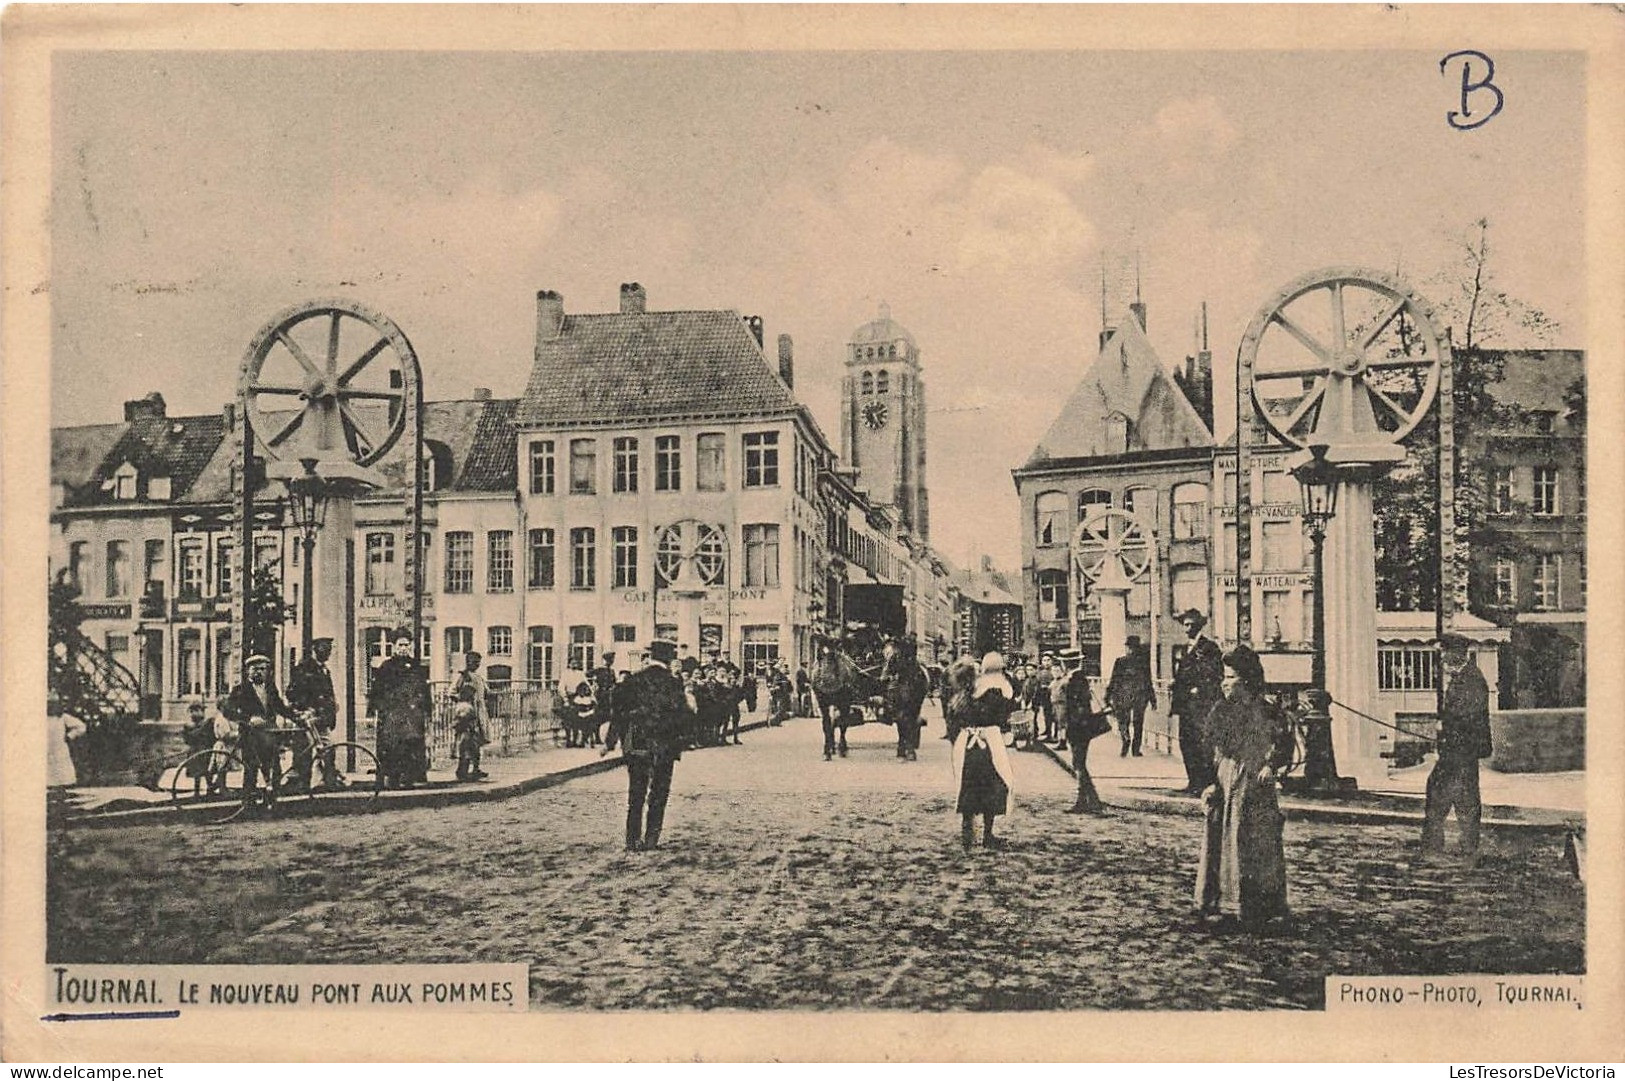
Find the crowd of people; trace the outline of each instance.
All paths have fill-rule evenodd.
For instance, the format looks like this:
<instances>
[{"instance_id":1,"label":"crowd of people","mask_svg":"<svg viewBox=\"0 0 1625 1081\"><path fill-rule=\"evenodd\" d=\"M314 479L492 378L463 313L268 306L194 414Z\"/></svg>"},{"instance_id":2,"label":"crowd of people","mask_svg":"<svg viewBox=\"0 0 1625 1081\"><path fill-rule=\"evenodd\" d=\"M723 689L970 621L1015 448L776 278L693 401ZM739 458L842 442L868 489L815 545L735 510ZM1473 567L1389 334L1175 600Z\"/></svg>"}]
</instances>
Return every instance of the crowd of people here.
<instances>
[{"instance_id":1,"label":"crowd of people","mask_svg":"<svg viewBox=\"0 0 1625 1081\"><path fill-rule=\"evenodd\" d=\"M686 749L740 745L741 715L758 711L765 689L768 725L817 711L822 721L825 760L847 753L845 730L868 708L897 730L896 757L911 762L919 758L923 705L938 684L909 639L887 640L877 669L863 669L832 640L823 639L812 673L780 661L745 671L724 658L701 663L664 640L649 644L640 671L615 670L613 652L579 679L568 677L560 687L568 746L623 750L630 778L626 841L629 850L652 848L659 842L674 764ZM1261 657L1244 644L1224 652L1206 632L1206 617L1194 609L1179 616L1189 639L1175 661L1169 698L1191 795L1200 796L1204 816L1194 902L1203 915L1255 925L1287 914L1287 886L1277 777L1292 759L1292 723L1268 695ZM973 850L979 832L984 847L1000 848L994 821L1011 810L1015 786L1005 738L1022 718L1031 750L1040 739L1070 752L1078 794L1069 814L1107 814L1088 768L1089 745L1117 725L1121 757L1142 755L1144 711L1158 704L1147 649L1131 636L1098 701L1075 648L1009 670L997 651L976 661L967 653L940 675L940 691L964 849ZM218 719L196 707L184 738L195 749L238 746L250 789L262 774L273 787L281 750L275 732L283 718L331 732L337 719L327 639L319 639L290 675L285 694L270 681L268 657L247 657L244 680L222 701ZM1445 819L1453 809L1461 823L1463 853L1475 855L1479 830L1478 760L1490 753L1487 686L1459 636L1446 635L1440 643L1445 679L1437 764L1428 783L1423 855L1442 851ZM413 636L404 628L393 637L393 654L374 673L367 710L377 718L377 755L385 784L406 789L428 780L427 727L434 708L426 669L413 658ZM489 740L487 694L479 653L468 653L449 690L459 780L481 780L481 749ZM310 784L313 748L308 740L294 745L296 783ZM201 772L192 780L199 789L216 781Z\"/></svg>"}]
</instances>

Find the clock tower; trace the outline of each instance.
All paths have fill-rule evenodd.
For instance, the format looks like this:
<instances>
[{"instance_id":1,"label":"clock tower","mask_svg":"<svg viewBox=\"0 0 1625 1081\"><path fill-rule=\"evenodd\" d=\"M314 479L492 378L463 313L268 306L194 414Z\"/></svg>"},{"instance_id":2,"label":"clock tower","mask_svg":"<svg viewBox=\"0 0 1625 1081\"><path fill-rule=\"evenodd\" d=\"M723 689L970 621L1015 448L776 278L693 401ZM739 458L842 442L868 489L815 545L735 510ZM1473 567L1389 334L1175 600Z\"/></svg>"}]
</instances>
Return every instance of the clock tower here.
<instances>
[{"instance_id":1,"label":"clock tower","mask_svg":"<svg viewBox=\"0 0 1625 1081\"><path fill-rule=\"evenodd\" d=\"M842 398L842 454L847 465L858 469L858 482L874 503L894 507L902 523L922 541L930 538L926 468L925 390L921 373L918 347L911 333L891 319L888 305L881 303L877 318L855 329L848 344Z\"/></svg>"}]
</instances>

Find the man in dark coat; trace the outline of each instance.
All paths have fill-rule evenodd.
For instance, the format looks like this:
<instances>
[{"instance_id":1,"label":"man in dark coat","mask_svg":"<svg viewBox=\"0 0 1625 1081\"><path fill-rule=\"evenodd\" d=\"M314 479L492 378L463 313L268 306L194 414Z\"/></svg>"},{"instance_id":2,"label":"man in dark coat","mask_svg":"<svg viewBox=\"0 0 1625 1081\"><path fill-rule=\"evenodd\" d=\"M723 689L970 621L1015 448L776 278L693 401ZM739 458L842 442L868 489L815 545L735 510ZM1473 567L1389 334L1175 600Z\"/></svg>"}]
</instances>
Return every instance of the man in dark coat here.
<instances>
[{"instance_id":1,"label":"man in dark coat","mask_svg":"<svg viewBox=\"0 0 1625 1081\"><path fill-rule=\"evenodd\" d=\"M332 653L332 639L327 637L313 639L310 651L293 669L287 686L286 699L292 710L312 712L316 729L330 738L337 724L337 704L332 678L327 665ZM294 771L297 783L307 787L311 782L314 749L307 739L299 738L294 745ZM334 779L330 756L323 764L324 780L331 784Z\"/></svg>"},{"instance_id":2,"label":"man in dark coat","mask_svg":"<svg viewBox=\"0 0 1625 1081\"><path fill-rule=\"evenodd\" d=\"M1425 853L1436 854L1444 850L1444 823L1454 807L1461 832L1461 853L1470 859L1477 855L1482 807L1479 786L1479 759L1492 753L1489 717L1489 691L1485 678L1469 656L1469 640L1448 633L1441 638L1440 646L1446 683L1441 707L1437 762L1427 782L1422 845Z\"/></svg>"},{"instance_id":3,"label":"man in dark coat","mask_svg":"<svg viewBox=\"0 0 1625 1081\"><path fill-rule=\"evenodd\" d=\"M614 697L614 710L603 754L620 745L626 764L629 785L624 844L627 851L652 850L658 847L675 761L679 760L691 719L680 679L667 668L676 658L675 644L658 640L649 647L647 666L621 682Z\"/></svg>"},{"instance_id":4,"label":"man in dark coat","mask_svg":"<svg viewBox=\"0 0 1625 1081\"><path fill-rule=\"evenodd\" d=\"M1136 635L1126 638L1126 653L1114 663L1106 692L1107 704L1118 720L1121 743L1121 756L1141 756L1144 716L1146 708L1157 703L1151 675L1149 652Z\"/></svg>"},{"instance_id":5,"label":"man in dark coat","mask_svg":"<svg viewBox=\"0 0 1625 1081\"><path fill-rule=\"evenodd\" d=\"M1184 625L1189 640L1185 652L1176 660L1172 676L1171 712L1179 717L1178 736L1188 781L1187 793L1199 794L1215 780L1210 741L1206 729L1207 718L1221 696L1220 686L1223 678L1223 654L1216 642L1202 633L1206 623L1206 617L1193 607L1180 615L1179 620Z\"/></svg>"},{"instance_id":6,"label":"man in dark coat","mask_svg":"<svg viewBox=\"0 0 1625 1081\"><path fill-rule=\"evenodd\" d=\"M917 761L921 726L921 711L929 690L929 678L918 662L915 642L905 639L897 642L887 641L885 648L885 660L881 674L885 707L889 718L896 727L898 736L897 757L910 761Z\"/></svg>"},{"instance_id":7,"label":"man in dark coat","mask_svg":"<svg viewBox=\"0 0 1625 1081\"><path fill-rule=\"evenodd\" d=\"M433 710L426 670L413 659L413 643L410 631L403 629L394 635L392 656L379 666L374 676L369 696L369 713L377 718L377 757L386 784L407 788L427 780L426 732Z\"/></svg>"},{"instance_id":8,"label":"man in dark coat","mask_svg":"<svg viewBox=\"0 0 1625 1081\"><path fill-rule=\"evenodd\" d=\"M1066 813L1104 816L1106 812L1088 769L1087 758L1091 741L1109 729L1109 722L1095 709L1088 678L1081 668L1082 654L1076 648L1061 651L1060 660L1063 674L1051 684L1051 696L1069 748L1077 784L1077 794L1074 804Z\"/></svg>"},{"instance_id":9,"label":"man in dark coat","mask_svg":"<svg viewBox=\"0 0 1625 1081\"><path fill-rule=\"evenodd\" d=\"M244 790L257 790L259 774L264 774L273 795L279 794L279 746L275 732L278 717L293 721L295 716L269 678L270 660L266 655L256 654L245 659L246 680L237 684L219 706L221 714L238 725L240 750L244 765Z\"/></svg>"}]
</instances>

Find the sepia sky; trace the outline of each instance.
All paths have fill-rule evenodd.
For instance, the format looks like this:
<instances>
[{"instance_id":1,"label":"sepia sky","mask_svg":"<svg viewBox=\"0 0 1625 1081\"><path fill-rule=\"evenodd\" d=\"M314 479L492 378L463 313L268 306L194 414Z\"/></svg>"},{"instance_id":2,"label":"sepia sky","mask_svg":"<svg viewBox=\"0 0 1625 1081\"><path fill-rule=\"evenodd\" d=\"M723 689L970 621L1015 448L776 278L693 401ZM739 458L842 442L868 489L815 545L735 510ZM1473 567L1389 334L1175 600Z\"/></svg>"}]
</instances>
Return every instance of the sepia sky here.
<instances>
[{"instance_id":1,"label":"sepia sky","mask_svg":"<svg viewBox=\"0 0 1625 1081\"><path fill-rule=\"evenodd\" d=\"M281 307L314 297L348 295L389 313L415 343L431 398L465 397L476 385L517 397L529 373L537 289L559 289L570 312L615 310L621 281L642 281L652 308L730 308L764 317L769 342L784 331L796 338L797 388L833 441L843 342L884 300L920 342L927 380L933 541L957 563L985 550L1013 570L1020 559L1011 468L1023 461L1096 351L1102 260L1110 266L1113 316L1130 297L1137 252L1152 341L1170 366L1191 351L1194 313L1207 300L1212 346L1225 380L1244 324L1280 285L1321 265L1362 264L1398 272L1431 293L1459 257L1459 237L1487 216L1498 285L1559 321L1554 345L1583 347L1583 62L1573 55L1496 54L1506 110L1473 133L1446 126L1460 84L1433 53L756 53L552 54L58 53L53 81L53 424L117 420L124 400L158 388L174 413L214 411L231 398L242 353L256 330Z\"/></svg>"}]
</instances>

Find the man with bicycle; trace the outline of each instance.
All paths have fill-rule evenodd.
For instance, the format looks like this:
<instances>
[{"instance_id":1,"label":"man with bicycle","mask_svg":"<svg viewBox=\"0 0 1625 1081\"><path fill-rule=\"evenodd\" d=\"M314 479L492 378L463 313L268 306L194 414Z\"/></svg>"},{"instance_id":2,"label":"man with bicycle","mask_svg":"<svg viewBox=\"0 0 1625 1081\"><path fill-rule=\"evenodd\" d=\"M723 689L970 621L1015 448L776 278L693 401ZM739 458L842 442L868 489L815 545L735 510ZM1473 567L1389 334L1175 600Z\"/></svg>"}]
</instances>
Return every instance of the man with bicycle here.
<instances>
[{"instance_id":1,"label":"man with bicycle","mask_svg":"<svg viewBox=\"0 0 1625 1081\"><path fill-rule=\"evenodd\" d=\"M309 653L294 667L287 686L286 699L293 711L310 714L312 725L322 740L330 739L337 722L337 707L332 678L327 666L332 650L333 640L329 637L314 638ZM311 782L315 748L314 741L307 736L298 736L293 744L293 771L296 785L308 789ZM322 764L324 784L331 788L336 780L331 757L324 755Z\"/></svg>"},{"instance_id":2,"label":"man with bicycle","mask_svg":"<svg viewBox=\"0 0 1625 1081\"><path fill-rule=\"evenodd\" d=\"M258 788L258 775L264 772L273 797L279 794L279 747L277 733L277 718L294 720L295 716L269 678L271 660L264 654L254 654L245 659L246 680L237 684L220 705L220 713L238 725L238 741L244 769L244 790L250 793Z\"/></svg>"}]
</instances>

